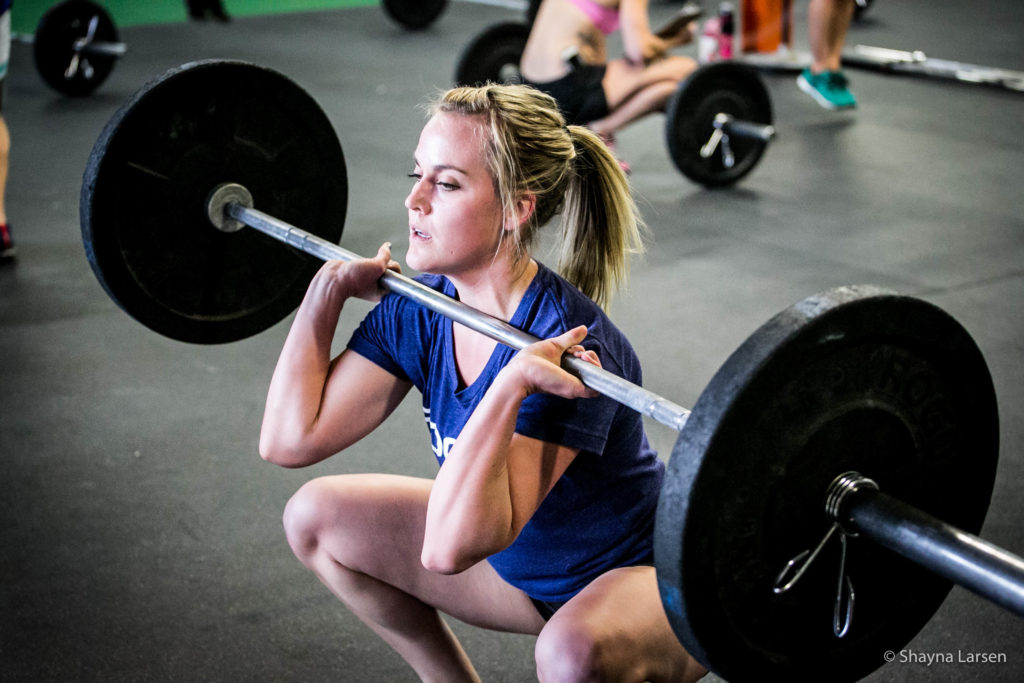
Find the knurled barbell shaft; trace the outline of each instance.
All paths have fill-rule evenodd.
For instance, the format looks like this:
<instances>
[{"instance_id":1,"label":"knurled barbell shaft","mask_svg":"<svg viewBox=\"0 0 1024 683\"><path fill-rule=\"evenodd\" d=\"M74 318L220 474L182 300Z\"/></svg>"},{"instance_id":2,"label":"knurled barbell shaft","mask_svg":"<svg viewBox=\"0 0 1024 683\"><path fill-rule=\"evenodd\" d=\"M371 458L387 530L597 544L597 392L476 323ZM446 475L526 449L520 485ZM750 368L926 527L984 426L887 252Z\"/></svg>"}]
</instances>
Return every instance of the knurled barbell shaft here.
<instances>
[{"instance_id":1,"label":"knurled barbell shaft","mask_svg":"<svg viewBox=\"0 0 1024 683\"><path fill-rule=\"evenodd\" d=\"M388 291L408 297L429 309L512 348L520 350L537 341L537 338L499 319L484 313L396 272L388 271L380 280L381 286ZM678 431L682 429L690 414L690 410L590 363L571 356L564 356L561 365L576 374L585 385L606 396ZM231 218L322 260L351 261L362 257L337 245L237 201L229 201L222 210Z\"/></svg>"},{"instance_id":2,"label":"knurled barbell shaft","mask_svg":"<svg viewBox=\"0 0 1024 683\"><path fill-rule=\"evenodd\" d=\"M847 532L860 534L927 569L966 588L1019 615L1024 616L1024 559L942 521L871 486L848 488L836 508L838 520ZM842 477L860 476L850 473Z\"/></svg>"}]
</instances>

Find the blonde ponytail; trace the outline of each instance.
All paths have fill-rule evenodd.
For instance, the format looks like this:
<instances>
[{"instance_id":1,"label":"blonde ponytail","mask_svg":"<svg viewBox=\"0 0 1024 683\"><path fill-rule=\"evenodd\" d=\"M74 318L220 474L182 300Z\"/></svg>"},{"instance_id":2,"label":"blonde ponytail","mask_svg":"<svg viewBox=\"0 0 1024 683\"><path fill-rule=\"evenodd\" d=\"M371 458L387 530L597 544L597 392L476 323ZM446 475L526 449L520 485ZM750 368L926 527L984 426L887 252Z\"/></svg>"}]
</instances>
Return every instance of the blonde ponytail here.
<instances>
[{"instance_id":1,"label":"blonde ponytail","mask_svg":"<svg viewBox=\"0 0 1024 683\"><path fill-rule=\"evenodd\" d=\"M558 268L560 273L603 307L608 305L615 290L626 281L629 269L629 256L643 252L642 223L624 173L611 152L595 133L582 126L570 126L568 130L577 152L562 209L562 235L558 256Z\"/></svg>"},{"instance_id":2,"label":"blonde ponytail","mask_svg":"<svg viewBox=\"0 0 1024 683\"><path fill-rule=\"evenodd\" d=\"M566 126L554 98L528 86L489 84L473 88L464 87L447 90L430 108L432 115L440 112L482 116L489 134L487 145L488 165L506 216L514 215L516 200L524 193L531 193L537 198L533 214L517 231L512 249L513 259L525 263L537 233L557 212L562 211L562 233L558 248L558 272L602 307L607 306L615 289L626 282L629 255L642 252L642 225L625 176L614 157L596 134L581 126Z\"/></svg>"}]
</instances>

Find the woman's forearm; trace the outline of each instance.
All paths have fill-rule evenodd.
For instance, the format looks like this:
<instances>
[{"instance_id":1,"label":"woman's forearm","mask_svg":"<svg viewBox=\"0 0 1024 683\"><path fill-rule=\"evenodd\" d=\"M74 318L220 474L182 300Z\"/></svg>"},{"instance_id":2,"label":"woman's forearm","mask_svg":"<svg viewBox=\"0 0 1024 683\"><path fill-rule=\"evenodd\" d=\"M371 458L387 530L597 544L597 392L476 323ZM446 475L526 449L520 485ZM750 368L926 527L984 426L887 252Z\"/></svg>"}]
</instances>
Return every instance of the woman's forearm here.
<instances>
[{"instance_id":1,"label":"woman's forearm","mask_svg":"<svg viewBox=\"0 0 1024 683\"><path fill-rule=\"evenodd\" d=\"M651 33L647 0L622 0L620 7L620 18L624 52L631 61L642 62L645 56L646 44L651 38Z\"/></svg>"},{"instance_id":2,"label":"woman's forearm","mask_svg":"<svg viewBox=\"0 0 1024 683\"><path fill-rule=\"evenodd\" d=\"M281 466L298 467L318 462L358 439L387 415L404 393L378 376L371 376L366 368L354 370L358 381L354 385L355 400L350 403L344 400L347 388L337 376L345 354L332 363L331 346L343 305L352 296L376 302L383 293L378 281L387 269L399 267L390 257L390 243L383 243L374 258L326 262L314 276L294 319L271 380L260 438L260 452L262 457ZM334 410L330 420L320 420L327 400L333 401ZM362 419L349 420L353 406L363 401ZM370 404L377 410L364 410Z\"/></svg>"},{"instance_id":3,"label":"woman's forearm","mask_svg":"<svg viewBox=\"0 0 1024 683\"><path fill-rule=\"evenodd\" d=\"M444 573L460 571L509 545L519 533L511 488L508 462L518 411L526 393L505 368L499 375L467 422L437 475L428 505L422 561L427 568Z\"/></svg>"},{"instance_id":4,"label":"woman's forearm","mask_svg":"<svg viewBox=\"0 0 1024 683\"><path fill-rule=\"evenodd\" d=\"M522 402L531 393L546 393L569 399L594 397L598 394L560 366L562 355L566 352L600 366L597 355L579 345L587 335L586 326L579 326L556 337L539 341L522 350L499 373L466 423L437 476L428 502L425 534L421 560L426 568L445 573L458 572L509 546L516 538L578 453L577 449L516 434L515 427Z\"/></svg>"},{"instance_id":5,"label":"woman's forearm","mask_svg":"<svg viewBox=\"0 0 1024 683\"><path fill-rule=\"evenodd\" d=\"M321 271L313 280L297 312L275 368L268 392L260 439L260 454L267 460L286 466L300 466L326 457L309 451L309 441L316 428L331 363L330 353L334 334L346 296L333 281Z\"/></svg>"}]
</instances>

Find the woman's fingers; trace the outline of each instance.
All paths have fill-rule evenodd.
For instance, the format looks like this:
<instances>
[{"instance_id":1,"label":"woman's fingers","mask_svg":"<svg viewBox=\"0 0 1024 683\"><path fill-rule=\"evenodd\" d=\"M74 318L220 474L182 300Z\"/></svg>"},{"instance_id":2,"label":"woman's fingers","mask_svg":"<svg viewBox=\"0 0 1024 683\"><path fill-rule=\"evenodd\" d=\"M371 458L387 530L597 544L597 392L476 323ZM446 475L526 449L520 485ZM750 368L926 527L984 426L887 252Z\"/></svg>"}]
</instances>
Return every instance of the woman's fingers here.
<instances>
[{"instance_id":1,"label":"woman's fingers","mask_svg":"<svg viewBox=\"0 0 1024 683\"><path fill-rule=\"evenodd\" d=\"M579 378L561 367L562 354L568 354L600 367L600 361L595 352L584 349L580 344L587 336L587 326L579 326L559 335L533 344L522 351L517 357L518 365L525 387L529 393L540 392L550 393L569 398L595 397L598 393L583 384Z\"/></svg>"},{"instance_id":2,"label":"woman's fingers","mask_svg":"<svg viewBox=\"0 0 1024 683\"><path fill-rule=\"evenodd\" d=\"M600 359L594 351L585 349L580 346L575 346L566 351L575 357L595 365L601 367Z\"/></svg>"},{"instance_id":3,"label":"woman's fingers","mask_svg":"<svg viewBox=\"0 0 1024 683\"><path fill-rule=\"evenodd\" d=\"M401 265L391 258L391 242L384 242L372 258L361 258L350 261L332 260L325 263L321 270L326 277L344 292L346 297L355 297L377 302L385 292L378 282L387 270L401 273Z\"/></svg>"}]
</instances>

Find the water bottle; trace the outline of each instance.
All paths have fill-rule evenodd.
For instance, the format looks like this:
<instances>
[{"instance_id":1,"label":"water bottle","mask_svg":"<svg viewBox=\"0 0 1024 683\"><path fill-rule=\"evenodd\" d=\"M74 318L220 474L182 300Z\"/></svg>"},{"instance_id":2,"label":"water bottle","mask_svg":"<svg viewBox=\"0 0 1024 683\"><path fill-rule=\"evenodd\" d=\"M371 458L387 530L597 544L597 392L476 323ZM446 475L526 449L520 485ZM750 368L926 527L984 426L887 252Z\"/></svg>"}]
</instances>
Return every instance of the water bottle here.
<instances>
[{"instance_id":1,"label":"water bottle","mask_svg":"<svg viewBox=\"0 0 1024 683\"><path fill-rule=\"evenodd\" d=\"M720 6L718 15L710 18L704 23L698 42L698 61L703 64L724 59L732 59L735 23L734 16L734 8L732 2L723 2Z\"/></svg>"},{"instance_id":2,"label":"water bottle","mask_svg":"<svg viewBox=\"0 0 1024 683\"><path fill-rule=\"evenodd\" d=\"M733 55L735 21L734 20L734 5L730 2L721 2L719 10L719 36L718 55L720 59L731 59Z\"/></svg>"}]
</instances>

